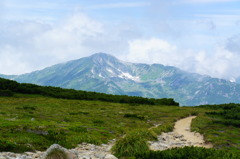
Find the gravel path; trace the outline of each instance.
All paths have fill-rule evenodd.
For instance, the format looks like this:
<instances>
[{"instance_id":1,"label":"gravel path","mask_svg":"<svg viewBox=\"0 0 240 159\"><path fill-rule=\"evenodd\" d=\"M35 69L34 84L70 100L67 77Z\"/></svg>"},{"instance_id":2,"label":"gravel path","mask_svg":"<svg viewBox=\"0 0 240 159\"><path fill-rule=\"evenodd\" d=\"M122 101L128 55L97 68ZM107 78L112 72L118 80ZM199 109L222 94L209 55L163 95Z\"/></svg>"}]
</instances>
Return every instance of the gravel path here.
<instances>
[{"instance_id":1,"label":"gravel path","mask_svg":"<svg viewBox=\"0 0 240 159\"><path fill-rule=\"evenodd\" d=\"M196 116L192 116L179 120L175 123L174 130L173 132L163 133L162 134L158 136L158 141L150 142L149 141L150 147L150 149L157 151L158 150L164 150L176 147L193 146L203 147L207 148L211 148L212 146L211 144L207 143L206 144L202 135L198 133L192 132L190 130L192 119L196 118Z\"/></svg>"},{"instance_id":2,"label":"gravel path","mask_svg":"<svg viewBox=\"0 0 240 159\"><path fill-rule=\"evenodd\" d=\"M189 131L191 130L191 125L192 119L196 118L198 116L192 116L179 120L175 123L174 130L175 133L180 135L184 135L183 136L186 140L190 142L195 143L194 147L195 146L203 147L207 148L211 148L213 146L210 144L206 144L204 140L204 138L201 134Z\"/></svg>"}]
</instances>

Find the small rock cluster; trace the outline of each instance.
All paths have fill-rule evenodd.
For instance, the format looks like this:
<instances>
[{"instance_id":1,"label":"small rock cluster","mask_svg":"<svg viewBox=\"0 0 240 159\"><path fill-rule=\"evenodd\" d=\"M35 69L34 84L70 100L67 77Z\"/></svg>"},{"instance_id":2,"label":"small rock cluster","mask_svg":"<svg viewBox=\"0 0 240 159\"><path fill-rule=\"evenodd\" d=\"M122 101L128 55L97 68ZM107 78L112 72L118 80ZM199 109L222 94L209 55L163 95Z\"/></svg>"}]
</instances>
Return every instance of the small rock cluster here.
<instances>
[{"instance_id":1,"label":"small rock cluster","mask_svg":"<svg viewBox=\"0 0 240 159\"><path fill-rule=\"evenodd\" d=\"M22 154L13 153L9 152L1 152L0 155L0 159L40 159L40 158L43 154L43 152L38 151L34 153L30 152L26 152Z\"/></svg>"},{"instance_id":2,"label":"small rock cluster","mask_svg":"<svg viewBox=\"0 0 240 159\"><path fill-rule=\"evenodd\" d=\"M158 141L149 141L150 149L156 151L160 150L164 150L177 147L192 146L196 146L196 145L200 146L204 143L191 142L186 140L183 135L180 135L174 132L170 132L166 133L162 133L159 137L158 135ZM197 133L196 135L198 135Z\"/></svg>"},{"instance_id":3,"label":"small rock cluster","mask_svg":"<svg viewBox=\"0 0 240 159\"><path fill-rule=\"evenodd\" d=\"M110 144L102 144L101 146L97 146L92 144L83 143L77 146L76 148L68 150L64 148L59 145L55 144L53 145L45 152L36 151L35 153L31 152L26 152L22 154L13 153L9 152L1 152L0 155L0 159L56 159L48 155L57 150L66 156L66 159L118 159L113 155L112 155L110 150L111 150L113 143L114 145L115 140L113 140L108 143Z\"/></svg>"},{"instance_id":4,"label":"small rock cluster","mask_svg":"<svg viewBox=\"0 0 240 159\"><path fill-rule=\"evenodd\" d=\"M41 158L42 159L78 159L78 157L77 152L69 150L68 150L65 148L64 148L57 144L53 144L44 154Z\"/></svg>"},{"instance_id":5,"label":"small rock cluster","mask_svg":"<svg viewBox=\"0 0 240 159\"><path fill-rule=\"evenodd\" d=\"M116 157L111 154L111 150L113 143L107 144L102 144L101 146L97 146L92 144L83 143L76 148L71 150L72 151L76 153L77 153L79 159L117 159Z\"/></svg>"}]
</instances>

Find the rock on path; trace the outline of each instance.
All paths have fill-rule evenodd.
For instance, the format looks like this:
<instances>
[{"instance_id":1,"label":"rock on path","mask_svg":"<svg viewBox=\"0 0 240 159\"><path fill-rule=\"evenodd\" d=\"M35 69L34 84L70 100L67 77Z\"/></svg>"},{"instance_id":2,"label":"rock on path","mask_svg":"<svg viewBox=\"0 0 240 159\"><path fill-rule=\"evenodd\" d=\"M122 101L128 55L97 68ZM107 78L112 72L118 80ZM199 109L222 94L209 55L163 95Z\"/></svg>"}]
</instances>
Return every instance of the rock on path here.
<instances>
[{"instance_id":1,"label":"rock on path","mask_svg":"<svg viewBox=\"0 0 240 159\"><path fill-rule=\"evenodd\" d=\"M22 154L13 153L9 152L1 152L0 155L0 159L49 159L46 157L48 153L50 153L55 149L60 149L63 153L67 155L68 159L118 159L113 155L112 155L110 150L111 150L113 143L114 145L115 140L113 140L108 143L110 144L103 144L99 146L98 146L91 144L83 143L77 146L76 148L68 150L64 148L59 145L55 144L50 147L46 152L42 152L38 151L34 153L30 152L26 152ZM53 159L55 158L50 158Z\"/></svg>"}]
</instances>

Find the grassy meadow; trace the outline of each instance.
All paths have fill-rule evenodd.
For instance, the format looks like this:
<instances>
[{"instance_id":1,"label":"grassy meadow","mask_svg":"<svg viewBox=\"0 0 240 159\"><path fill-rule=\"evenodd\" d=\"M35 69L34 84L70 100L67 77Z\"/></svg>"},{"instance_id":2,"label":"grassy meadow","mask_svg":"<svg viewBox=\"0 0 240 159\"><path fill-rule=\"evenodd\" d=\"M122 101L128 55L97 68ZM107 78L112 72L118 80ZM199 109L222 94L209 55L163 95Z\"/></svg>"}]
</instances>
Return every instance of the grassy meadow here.
<instances>
[{"instance_id":1,"label":"grassy meadow","mask_svg":"<svg viewBox=\"0 0 240 159\"><path fill-rule=\"evenodd\" d=\"M172 99L152 99L137 97L114 95L110 95L93 92L88 92L65 89L54 87L45 87L29 84L21 84L14 81L2 79L0 77L0 152L22 152L39 150L44 151L51 145L55 143L59 144L67 148L73 148L84 142L96 144L96 145L106 143L110 140L117 139L116 143L113 147L113 152L117 157L150 159L155 158L184 159L201 158L228 159L237 158L240 153L240 104L209 105L196 107L179 107L177 102ZM192 130L199 132L204 135L206 141L210 142L214 145L214 149L195 148L195 147L171 149L171 150L153 152L148 149L147 141L158 139L156 135L166 132L172 131L175 121L191 115L197 115L192 124Z\"/></svg>"},{"instance_id":2,"label":"grassy meadow","mask_svg":"<svg viewBox=\"0 0 240 159\"><path fill-rule=\"evenodd\" d=\"M198 107L198 109L202 109L206 112L204 113L200 113L197 118L193 119L192 126L192 130L195 131L199 132L204 135L206 141L213 143L214 147L214 148L219 149L234 151L238 152L240 155L240 105L238 104L223 104L221 105L211 105Z\"/></svg>"},{"instance_id":3,"label":"grassy meadow","mask_svg":"<svg viewBox=\"0 0 240 159\"><path fill-rule=\"evenodd\" d=\"M147 129L154 126L156 124L160 124L162 125L152 130L157 134L163 131L170 131L173 127L174 122L178 119L188 116L191 114L196 113L197 109L183 108L175 106L161 106L151 105L125 104L96 101L73 100L69 99L59 99L37 95L28 95L16 94L12 97L0 97L0 151L7 151L20 152L38 150L44 150L54 143L58 143L67 148L72 148L83 142L86 142L96 144L107 143L110 139L118 138L133 130L140 129Z\"/></svg>"}]
</instances>

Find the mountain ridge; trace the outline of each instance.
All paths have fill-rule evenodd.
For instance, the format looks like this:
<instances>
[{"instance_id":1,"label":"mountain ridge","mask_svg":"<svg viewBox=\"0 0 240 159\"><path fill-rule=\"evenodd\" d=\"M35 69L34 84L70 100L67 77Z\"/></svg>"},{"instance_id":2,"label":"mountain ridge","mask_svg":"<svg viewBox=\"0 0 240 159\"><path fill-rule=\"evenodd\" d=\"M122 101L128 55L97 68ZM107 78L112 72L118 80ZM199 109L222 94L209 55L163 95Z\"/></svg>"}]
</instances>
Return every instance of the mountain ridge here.
<instances>
[{"instance_id":1,"label":"mountain ridge","mask_svg":"<svg viewBox=\"0 0 240 159\"><path fill-rule=\"evenodd\" d=\"M240 103L240 94L238 91L240 88L239 84L216 78L212 78L209 76L192 73L187 72L172 66L165 66L161 64L151 64L133 63L122 61L111 55L103 53L98 53L90 56L54 65L41 70L21 75L9 76L0 75L2 77L12 79L24 83L32 83L47 86L56 86L66 88L71 88L79 90L92 91L111 94L124 95L139 96L151 98L173 98L182 105L191 106L189 105L217 104L235 102Z\"/></svg>"}]
</instances>

